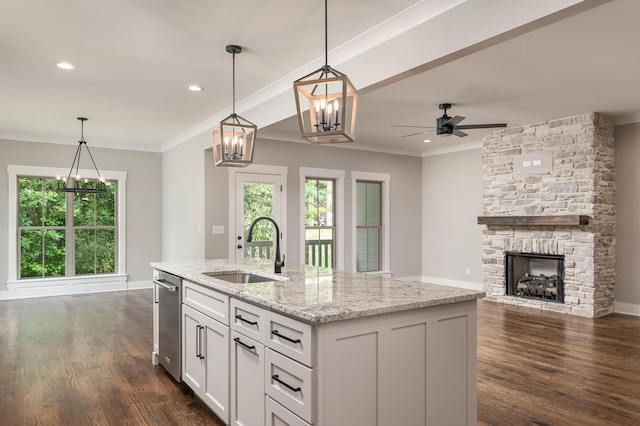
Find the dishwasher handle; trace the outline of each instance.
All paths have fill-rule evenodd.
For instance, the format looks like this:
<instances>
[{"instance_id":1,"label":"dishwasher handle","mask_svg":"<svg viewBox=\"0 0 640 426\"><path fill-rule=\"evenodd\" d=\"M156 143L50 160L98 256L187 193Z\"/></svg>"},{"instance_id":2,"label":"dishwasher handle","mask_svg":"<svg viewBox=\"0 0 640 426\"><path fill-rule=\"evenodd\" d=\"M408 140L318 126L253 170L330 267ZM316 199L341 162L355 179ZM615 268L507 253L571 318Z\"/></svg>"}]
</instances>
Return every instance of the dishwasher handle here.
<instances>
[{"instance_id":1,"label":"dishwasher handle","mask_svg":"<svg viewBox=\"0 0 640 426\"><path fill-rule=\"evenodd\" d=\"M173 286L159 280L153 280L154 283L166 289L171 292L173 292L177 290L178 288L177 286Z\"/></svg>"}]
</instances>

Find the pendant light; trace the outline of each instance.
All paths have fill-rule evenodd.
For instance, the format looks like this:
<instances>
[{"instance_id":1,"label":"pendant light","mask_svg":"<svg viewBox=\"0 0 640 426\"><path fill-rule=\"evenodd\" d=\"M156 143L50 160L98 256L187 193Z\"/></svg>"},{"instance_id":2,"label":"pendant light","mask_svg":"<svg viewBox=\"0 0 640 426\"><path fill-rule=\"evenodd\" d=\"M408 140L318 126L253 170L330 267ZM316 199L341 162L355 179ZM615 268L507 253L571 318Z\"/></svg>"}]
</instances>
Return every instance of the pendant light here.
<instances>
[{"instance_id":1,"label":"pendant light","mask_svg":"<svg viewBox=\"0 0 640 426\"><path fill-rule=\"evenodd\" d=\"M295 81L294 86L297 114L301 137L315 144L355 142L355 129L357 98L357 91L346 75L328 66L327 0L325 0L325 65L319 69Z\"/></svg>"},{"instance_id":2,"label":"pendant light","mask_svg":"<svg viewBox=\"0 0 640 426\"><path fill-rule=\"evenodd\" d=\"M83 117L76 118L81 122L81 139L78 143L78 147L69 172L68 176L57 176L57 192L63 192L86 193L106 193L105 179L101 176L91 153L83 135L84 122L89 119ZM80 167L80 162L84 146L90 158L96 173L96 178L83 177L79 175Z\"/></svg>"},{"instance_id":3,"label":"pendant light","mask_svg":"<svg viewBox=\"0 0 640 426\"><path fill-rule=\"evenodd\" d=\"M216 166L241 167L245 167L252 163L255 139L257 134L257 126L241 117L235 113L235 55L241 53L241 47L236 45L228 45L225 50L233 55L233 93L232 114L220 122L220 123L212 132L214 157Z\"/></svg>"}]
</instances>

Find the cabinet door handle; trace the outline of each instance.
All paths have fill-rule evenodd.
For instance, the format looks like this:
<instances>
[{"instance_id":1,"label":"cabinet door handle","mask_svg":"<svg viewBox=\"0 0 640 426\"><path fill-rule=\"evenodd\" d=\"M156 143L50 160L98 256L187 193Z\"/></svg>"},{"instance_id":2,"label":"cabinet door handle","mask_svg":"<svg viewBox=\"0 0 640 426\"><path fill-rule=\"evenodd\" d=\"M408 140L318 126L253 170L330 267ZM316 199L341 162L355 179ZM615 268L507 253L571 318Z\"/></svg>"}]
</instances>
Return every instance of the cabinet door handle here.
<instances>
[{"instance_id":1,"label":"cabinet door handle","mask_svg":"<svg viewBox=\"0 0 640 426\"><path fill-rule=\"evenodd\" d=\"M255 346L254 345L250 346L241 341L240 338L236 338L238 337L234 338L234 341L244 347L249 350L254 350L255 348Z\"/></svg>"},{"instance_id":2,"label":"cabinet door handle","mask_svg":"<svg viewBox=\"0 0 640 426\"><path fill-rule=\"evenodd\" d=\"M235 318L241 320L239 321L245 322L251 325L256 325L259 323L255 321L251 321L244 318L240 315L239 314L235 316Z\"/></svg>"},{"instance_id":3,"label":"cabinet door handle","mask_svg":"<svg viewBox=\"0 0 640 426\"><path fill-rule=\"evenodd\" d=\"M280 379L279 380L279 376L277 374L275 375L271 375L272 379L288 388L289 389L294 392L300 392L302 388L298 387L293 387Z\"/></svg>"},{"instance_id":4,"label":"cabinet door handle","mask_svg":"<svg viewBox=\"0 0 640 426\"><path fill-rule=\"evenodd\" d=\"M196 325L196 336L195 340L196 350L195 354L197 358L200 358L200 335L199 331L200 325Z\"/></svg>"},{"instance_id":5,"label":"cabinet door handle","mask_svg":"<svg viewBox=\"0 0 640 426\"><path fill-rule=\"evenodd\" d=\"M283 335L278 332L278 330L272 330L271 333L272 334L284 339L288 341L296 344L301 342L301 340L299 339L293 339Z\"/></svg>"},{"instance_id":6,"label":"cabinet door handle","mask_svg":"<svg viewBox=\"0 0 640 426\"><path fill-rule=\"evenodd\" d=\"M206 357L202 354L203 350L204 342L204 333L200 333L200 331L198 335L200 342L200 352L199 357L202 361ZM201 332L205 330L205 327L203 326L199 326Z\"/></svg>"}]
</instances>

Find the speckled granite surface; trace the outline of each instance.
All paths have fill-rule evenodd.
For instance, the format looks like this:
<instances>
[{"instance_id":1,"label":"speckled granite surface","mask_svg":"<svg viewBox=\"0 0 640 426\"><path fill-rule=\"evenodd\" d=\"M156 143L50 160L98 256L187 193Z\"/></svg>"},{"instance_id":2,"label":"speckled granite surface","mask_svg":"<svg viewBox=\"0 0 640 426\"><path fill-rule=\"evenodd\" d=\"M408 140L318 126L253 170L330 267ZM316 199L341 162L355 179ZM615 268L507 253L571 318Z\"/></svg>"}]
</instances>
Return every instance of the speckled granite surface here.
<instances>
[{"instance_id":1,"label":"speckled granite surface","mask_svg":"<svg viewBox=\"0 0 640 426\"><path fill-rule=\"evenodd\" d=\"M239 262L231 260L213 259L197 261L162 262L151 263L152 268L164 271L233 296L312 323L321 323L401 311L478 299L485 296L484 292L413 281L407 281L374 275L347 272L301 265L286 265L281 274L274 274L272 261L249 259ZM202 274L206 272L222 272L224 271L237 271L250 272L274 278L274 281L244 284L231 283Z\"/></svg>"}]
</instances>

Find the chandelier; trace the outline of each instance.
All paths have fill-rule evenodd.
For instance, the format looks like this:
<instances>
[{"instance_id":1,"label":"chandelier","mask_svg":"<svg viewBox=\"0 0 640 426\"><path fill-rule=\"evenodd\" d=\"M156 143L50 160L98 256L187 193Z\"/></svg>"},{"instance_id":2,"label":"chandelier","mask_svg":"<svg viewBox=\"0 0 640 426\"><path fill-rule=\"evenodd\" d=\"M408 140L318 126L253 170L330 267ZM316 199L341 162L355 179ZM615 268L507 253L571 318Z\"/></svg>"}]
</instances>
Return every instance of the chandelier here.
<instances>
[{"instance_id":1,"label":"chandelier","mask_svg":"<svg viewBox=\"0 0 640 426\"><path fill-rule=\"evenodd\" d=\"M328 65L328 27L327 0L325 0L325 65L313 72L295 81L294 86L297 114L300 130L300 136L314 144L342 143L355 141L355 129L357 98L357 91L346 75L334 69Z\"/></svg>"},{"instance_id":2,"label":"chandelier","mask_svg":"<svg viewBox=\"0 0 640 426\"><path fill-rule=\"evenodd\" d=\"M244 167L252 163L253 159L254 144L257 133L257 126L241 117L235 113L235 55L241 53L241 47L236 45L228 45L225 50L233 55L233 89L232 114L220 122L218 126L212 130L213 147L215 163L215 166Z\"/></svg>"},{"instance_id":3,"label":"chandelier","mask_svg":"<svg viewBox=\"0 0 640 426\"><path fill-rule=\"evenodd\" d=\"M105 179L101 176L91 153L83 135L84 122L89 119L83 117L76 118L81 122L81 138L78 143L78 147L68 174L67 176L57 176L57 192L63 192L86 193L102 193L106 192ZM81 177L79 172L80 170L80 164L83 148L84 147L90 158L96 173L97 177L93 178Z\"/></svg>"}]
</instances>

